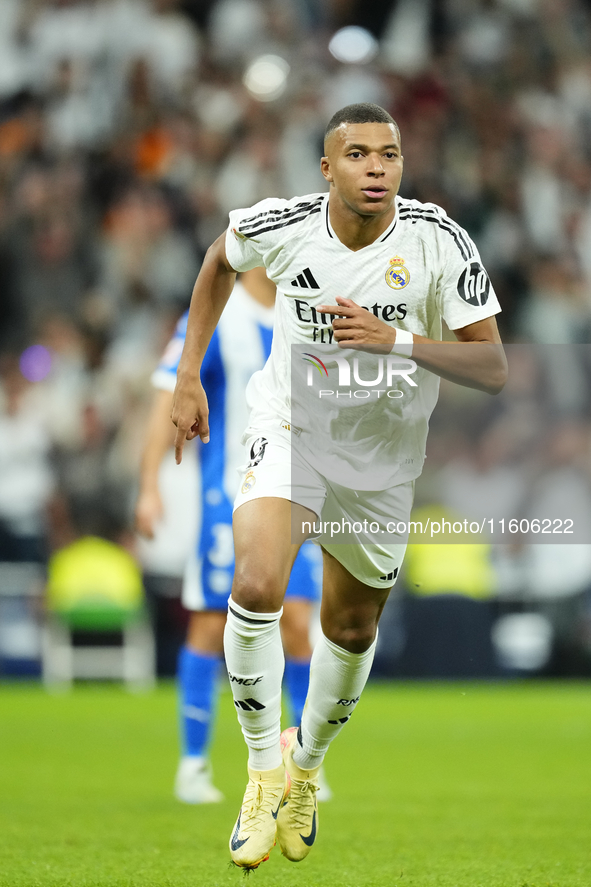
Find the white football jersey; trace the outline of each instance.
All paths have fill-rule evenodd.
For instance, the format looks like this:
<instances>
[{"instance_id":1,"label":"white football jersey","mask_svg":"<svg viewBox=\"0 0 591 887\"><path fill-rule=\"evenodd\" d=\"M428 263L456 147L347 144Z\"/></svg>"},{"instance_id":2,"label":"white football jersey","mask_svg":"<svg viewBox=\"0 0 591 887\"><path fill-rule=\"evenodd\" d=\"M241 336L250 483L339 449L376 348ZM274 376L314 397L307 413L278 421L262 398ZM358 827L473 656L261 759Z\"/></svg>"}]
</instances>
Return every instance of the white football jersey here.
<instances>
[{"instance_id":1,"label":"white football jersey","mask_svg":"<svg viewBox=\"0 0 591 887\"><path fill-rule=\"evenodd\" d=\"M376 241L355 252L341 243L330 225L327 193L290 199L265 199L251 208L232 211L226 239L227 258L238 272L262 265L277 288L275 328L271 354L264 368L253 376L247 390L252 427L259 428L292 421L292 393L302 389L292 385L291 345L305 346L308 358L321 358L326 389L336 388L337 359L344 353L333 341L332 316L318 312L319 305L336 305L335 296L351 299L391 326L437 340L441 339L441 316L453 331L500 312L500 307L477 250L467 233L436 205L396 197L396 215L391 225ZM360 490L376 490L417 478L423 465L429 417L438 397L439 377L419 368L414 374L415 386L398 385L405 395L399 399L372 397L369 401L342 397L338 404L308 397L305 406L293 404L298 447L313 455L312 464L330 480ZM296 361L293 370L300 380L310 368L303 361ZM376 355L366 355L368 361L376 362ZM355 352L363 365L363 352Z\"/></svg>"}]
</instances>

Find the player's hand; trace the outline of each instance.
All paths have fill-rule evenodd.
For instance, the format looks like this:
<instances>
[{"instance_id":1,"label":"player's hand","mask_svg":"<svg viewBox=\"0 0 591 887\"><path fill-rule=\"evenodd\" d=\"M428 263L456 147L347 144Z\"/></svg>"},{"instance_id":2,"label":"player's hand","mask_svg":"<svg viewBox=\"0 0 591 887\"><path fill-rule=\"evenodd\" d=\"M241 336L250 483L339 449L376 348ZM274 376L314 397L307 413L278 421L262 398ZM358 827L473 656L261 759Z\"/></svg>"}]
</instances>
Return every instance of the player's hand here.
<instances>
[{"instance_id":1,"label":"player's hand","mask_svg":"<svg viewBox=\"0 0 591 887\"><path fill-rule=\"evenodd\" d=\"M340 347L384 354L390 353L395 341L395 330L377 318L373 313L358 305L353 300L340 297L336 297L337 306L318 306L317 311L335 316L332 325L334 333L334 339Z\"/></svg>"},{"instance_id":2,"label":"player's hand","mask_svg":"<svg viewBox=\"0 0 591 887\"><path fill-rule=\"evenodd\" d=\"M149 539L154 538L156 524L162 519L164 512L163 504L158 490L147 490L140 492L135 509L135 529L141 535Z\"/></svg>"},{"instance_id":3,"label":"player's hand","mask_svg":"<svg viewBox=\"0 0 591 887\"><path fill-rule=\"evenodd\" d=\"M175 439L175 457L177 464L181 464L184 445L186 440L191 440L199 436L204 444L209 442L208 406L206 394L200 381L192 385L184 384L179 380L175 389L171 415L172 422L177 428Z\"/></svg>"}]
</instances>

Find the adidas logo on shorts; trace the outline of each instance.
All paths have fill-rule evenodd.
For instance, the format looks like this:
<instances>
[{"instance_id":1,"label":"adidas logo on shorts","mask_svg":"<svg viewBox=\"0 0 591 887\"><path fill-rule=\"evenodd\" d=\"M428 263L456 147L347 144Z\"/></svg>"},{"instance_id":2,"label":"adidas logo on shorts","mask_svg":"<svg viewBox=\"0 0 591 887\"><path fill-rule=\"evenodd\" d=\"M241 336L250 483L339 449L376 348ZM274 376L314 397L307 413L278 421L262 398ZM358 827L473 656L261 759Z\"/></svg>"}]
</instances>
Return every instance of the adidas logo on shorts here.
<instances>
[{"instance_id":1,"label":"adidas logo on shorts","mask_svg":"<svg viewBox=\"0 0 591 887\"><path fill-rule=\"evenodd\" d=\"M397 568L392 572L391 572L386 575L379 577L381 581L393 581L397 576L398 572L398 568Z\"/></svg>"}]
</instances>

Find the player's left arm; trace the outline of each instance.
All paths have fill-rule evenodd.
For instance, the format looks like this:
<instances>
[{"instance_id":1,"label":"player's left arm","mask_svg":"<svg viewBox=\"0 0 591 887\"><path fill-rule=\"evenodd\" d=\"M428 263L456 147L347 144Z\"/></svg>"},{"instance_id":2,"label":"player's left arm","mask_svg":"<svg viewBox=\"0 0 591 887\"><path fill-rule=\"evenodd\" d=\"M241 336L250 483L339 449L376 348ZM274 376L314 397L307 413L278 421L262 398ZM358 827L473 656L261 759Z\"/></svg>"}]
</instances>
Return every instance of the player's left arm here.
<instances>
[{"instance_id":1,"label":"player's left arm","mask_svg":"<svg viewBox=\"0 0 591 887\"><path fill-rule=\"evenodd\" d=\"M492 394L497 394L502 390L507 378L507 362L494 315L455 330L456 342L444 342L413 334L412 358L420 366L448 380ZM337 297L338 306L319 306L317 311L334 315L333 325L334 337L340 347L385 354L395 349L397 330L351 300Z\"/></svg>"},{"instance_id":2,"label":"player's left arm","mask_svg":"<svg viewBox=\"0 0 591 887\"><path fill-rule=\"evenodd\" d=\"M491 316L453 331L458 342L440 342L413 334L413 343L412 358L421 366L452 382L494 394L500 393L506 383L508 372L507 360L499 334L495 316Z\"/></svg>"}]
</instances>

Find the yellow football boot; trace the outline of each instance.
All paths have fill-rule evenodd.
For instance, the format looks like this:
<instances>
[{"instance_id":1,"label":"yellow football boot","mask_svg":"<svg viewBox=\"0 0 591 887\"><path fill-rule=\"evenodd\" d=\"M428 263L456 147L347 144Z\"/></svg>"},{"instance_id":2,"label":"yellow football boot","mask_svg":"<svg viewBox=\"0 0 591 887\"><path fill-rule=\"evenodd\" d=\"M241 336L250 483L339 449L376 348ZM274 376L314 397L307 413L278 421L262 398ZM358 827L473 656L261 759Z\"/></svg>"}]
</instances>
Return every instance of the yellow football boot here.
<instances>
[{"instance_id":1,"label":"yellow football boot","mask_svg":"<svg viewBox=\"0 0 591 887\"><path fill-rule=\"evenodd\" d=\"M264 771L255 771L248 767L249 779L242 805L229 842L231 858L234 864L247 870L255 869L268 858L276 839L278 815L289 790L285 768L282 763L277 769Z\"/></svg>"},{"instance_id":2,"label":"yellow football boot","mask_svg":"<svg viewBox=\"0 0 591 887\"><path fill-rule=\"evenodd\" d=\"M318 831L318 818L317 795L319 788L318 775L320 767L310 770L302 770L293 762L292 753L297 735L297 728L293 727L284 731L281 735L281 745L285 768L289 781L289 791L286 802L280 809L277 821L277 836L283 855L291 861L300 861L306 857L315 841Z\"/></svg>"}]
</instances>

